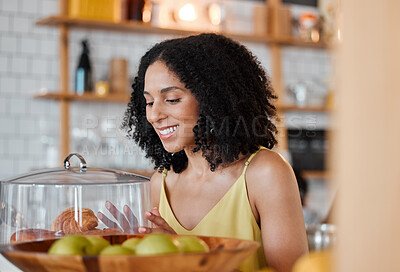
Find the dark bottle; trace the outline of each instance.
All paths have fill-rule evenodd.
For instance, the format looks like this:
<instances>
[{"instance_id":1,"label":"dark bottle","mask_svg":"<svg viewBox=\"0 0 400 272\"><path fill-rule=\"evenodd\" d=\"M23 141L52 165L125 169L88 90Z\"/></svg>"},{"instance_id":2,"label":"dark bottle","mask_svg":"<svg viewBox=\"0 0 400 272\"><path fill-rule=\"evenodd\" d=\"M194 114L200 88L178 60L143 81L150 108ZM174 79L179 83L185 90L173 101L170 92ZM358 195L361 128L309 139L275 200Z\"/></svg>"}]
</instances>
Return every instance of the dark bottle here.
<instances>
[{"instance_id":1,"label":"dark bottle","mask_svg":"<svg viewBox=\"0 0 400 272\"><path fill-rule=\"evenodd\" d=\"M143 9L145 4L145 0L129 0L128 3L129 14L128 16L129 20L138 21L143 21Z\"/></svg>"},{"instance_id":2,"label":"dark bottle","mask_svg":"<svg viewBox=\"0 0 400 272\"><path fill-rule=\"evenodd\" d=\"M75 90L77 94L81 95L86 91L93 91L93 85L92 76L91 65L89 57L89 53L88 42L87 40L83 40L82 43L82 51L76 71L75 80Z\"/></svg>"}]
</instances>

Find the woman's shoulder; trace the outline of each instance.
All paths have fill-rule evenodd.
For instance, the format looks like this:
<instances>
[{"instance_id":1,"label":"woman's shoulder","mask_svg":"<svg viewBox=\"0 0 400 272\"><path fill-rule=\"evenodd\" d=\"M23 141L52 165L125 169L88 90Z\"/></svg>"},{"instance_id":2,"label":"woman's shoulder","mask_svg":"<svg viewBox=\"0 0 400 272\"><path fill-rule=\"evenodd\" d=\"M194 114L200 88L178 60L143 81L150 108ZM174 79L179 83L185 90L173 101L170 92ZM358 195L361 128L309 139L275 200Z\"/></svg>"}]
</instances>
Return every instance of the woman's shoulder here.
<instances>
[{"instance_id":1,"label":"woman's shoulder","mask_svg":"<svg viewBox=\"0 0 400 272\"><path fill-rule=\"evenodd\" d=\"M154 171L150 179L150 180L152 183L157 182L161 182L163 174L163 171L159 172L161 171L155 170L157 171Z\"/></svg>"},{"instance_id":2,"label":"woman's shoulder","mask_svg":"<svg viewBox=\"0 0 400 272\"><path fill-rule=\"evenodd\" d=\"M254 157L251 162L253 166L253 168L260 168L266 170L270 170L274 169L275 170L278 168L283 168L287 167L291 168L290 164L289 163L281 154L276 151L264 148L262 148Z\"/></svg>"},{"instance_id":3,"label":"woman's shoulder","mask_svg":"<svg viewBox=\"0 0 400 272\"><path fill-rule=\"evenodd\" d=\"M151 186L151 190L154 192L158 192L160 191L163 179L163 172L159 172L157 169L152 175L150 179Z\"/></svg>"},{"instance_id":4,"label":"woman's shoulder","mask_svg":"<svg viewBox=\"0 0 400 272\"><path fill-rule=\"evenodd\" d=\"M164 169L165 170L161 171L156 170L151 177L150 180L152 188L154 187L157 188L161 188L162 182L167 180L167 176L168 176L168 180L174 179L177 174L172 170L168 170Z\"/></svg>"},{"instance_id":5,"label":"woman's shoulder","mask_svg":"<svg viewBox=\"0 0 400 272\"><path fill-rule=\"evenodd\" d=\"M282 186L289 181L293 180L294 174L291 166L289 163L282 155L275 151L267 149L262 149L255 155L248 167L246 175L246 179L249 186L254 186L261 187L275 185L280 185Z\"/></svg>"},{"instance_id":6,"label":"woman's shoulder","mask_svg":"<svg viewBox=\"0 0 400 272\"><path fill-rule=\"evenodd\" d=\"M153 207L158 207L159 205L159 198L161 190L161 188L163 180L163 172L160 172L156 170L153 174L150 179L151 190L151 195L152 203Z\"/></svg>"}]
</instances>

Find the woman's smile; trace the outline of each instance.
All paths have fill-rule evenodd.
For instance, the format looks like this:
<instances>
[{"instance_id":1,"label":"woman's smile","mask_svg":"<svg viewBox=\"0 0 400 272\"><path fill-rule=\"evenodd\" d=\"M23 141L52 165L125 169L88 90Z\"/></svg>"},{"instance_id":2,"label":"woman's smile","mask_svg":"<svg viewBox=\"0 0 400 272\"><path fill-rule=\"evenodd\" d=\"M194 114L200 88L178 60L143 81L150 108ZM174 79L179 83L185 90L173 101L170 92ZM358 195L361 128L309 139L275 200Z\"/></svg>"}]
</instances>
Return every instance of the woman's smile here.
<instances>
[{"instance_id":1,"label":"woman's smile","mask_svg":"<svg viewBox=\"0 0 400 272\"><path fill-rule=\"evenodd\" d=\"M179 128L179 125L175 125L177 126L172 126L160 128L158 128L159 135L162 140L166 140L173 136L178 128Z\"/></svg>"},{"instance_id":2,"label":"woman's smile","mask_svg":"<svg viewBox=\"0 0 400 272\"><path fill-rule=\"evenodd\" d=\"M144 95L146 102L146 116L148 121L153 127L161 140L164 147L168 152L173 153L180 151L186 147L193 145L195 141L193 129L197 124L198 116L198 102L192 93L191 93L174 73L170 71L164 63L160 61L156 61L148 67L145 77L145 82Z\"/></svg>"}]
</instances>

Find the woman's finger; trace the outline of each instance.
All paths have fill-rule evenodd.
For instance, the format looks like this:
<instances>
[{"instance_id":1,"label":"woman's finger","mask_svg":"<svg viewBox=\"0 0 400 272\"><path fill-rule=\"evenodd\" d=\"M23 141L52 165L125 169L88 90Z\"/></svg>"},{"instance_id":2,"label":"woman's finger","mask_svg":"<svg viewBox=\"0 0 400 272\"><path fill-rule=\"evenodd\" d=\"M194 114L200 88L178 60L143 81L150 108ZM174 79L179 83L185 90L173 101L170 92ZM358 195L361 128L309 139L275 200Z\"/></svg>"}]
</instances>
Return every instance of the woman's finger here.
<instances>
[{"instance_id":1,"label":"woman's finger","mask_svg":"<svg viewBox=\"0 0 400 272\"><path fill-rule=\"evenodd\" d=\"M110 201L106 201L105 205L106 207L113 216L119 223L124 232L129 232L131 229L130 225L128 221L125 217L124 214L119 211Z\"/></svg>"},{"instance_id":2,"label":"woman's finger","mask_svg":"<svg viewBox=\"0 0 400 272\"><path fill-rule=\"evenodd\" d=\"M141 234L159 233L171 234L171 232L169 232L163 229L159 228L154 228L144 227L142 226L138 228L138 232ZM173 234L175 234L174 232Z\"/></svg>"},{"instance_id":3,"label":"woman's finger","mask_svg":"<svg viewBox=\"0 0 400 272\"><path fill-rule=\"evenodd\" d=\"M157 207L153 207L151 212L157 216L161 216L159 212Z\"/></svg>"},{"instance_id":4,"label":"woman's finger","mask_svg":"<svg viewBox=\"0 0 400 272\"><path fill-rule=\"evenodd\" d=\"M169 233L175 233L175 232L162 217L155 214L147 211L146 213L145 211L145 217L149 220L159 228L164 230Z\"/></svg>"},{"instance_id":5,"label":"woman's finger","mask_svg":"<svg viewBox=\"0 0 400 272\"><path fill-rule=\"evenodd\" d=\"M142 234L148 234L153 233L153 232L152 228L144 227L139 227L138 230L139 233Z\"/></svg>"},{"instance_id":6,"label":"woman's finger","mask_svg":"<svg viewBox=\"0 0 400 272\"><path fill-rule=\"evenodd\" d=\"M114 228L122 231L122 230L118 224L111 220L101 212L99 212L98 211L97 216L99 219L100 220L109 228Z\"/></svg>"},{"instance_id":7,"label":"woman's finger","mask_svg":"<svg viewBox=\"0 0 400 272\"><path fill-rule=\"evenodd\" d=\"M129 206L127 205L126 204L123 208L124 213L127 219L130 224L131 228L136 229L138 226L138 221L136 217Z\"/></svg>"}]
</instances>

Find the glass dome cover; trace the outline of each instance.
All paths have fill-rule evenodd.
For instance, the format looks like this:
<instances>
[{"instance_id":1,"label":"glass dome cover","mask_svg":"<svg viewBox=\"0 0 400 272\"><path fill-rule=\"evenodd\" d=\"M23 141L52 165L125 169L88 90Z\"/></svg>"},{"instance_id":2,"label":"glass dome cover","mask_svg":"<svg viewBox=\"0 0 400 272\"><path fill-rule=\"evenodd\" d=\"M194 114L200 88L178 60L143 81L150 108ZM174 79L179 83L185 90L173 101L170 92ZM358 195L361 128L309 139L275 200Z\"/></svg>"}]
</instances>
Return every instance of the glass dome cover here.
<instances>
[{"instance_id":1,"label":"glass dome cover","mask_svg":"<svg viewBox=\"0 0 400 272\"><path fill-rule=\"evenodd\" d=\"M151 209L149 178L131 173L116 170L91 168L86 168L86 162L82 156L73 152L64 159L64 168L57 168L31 172L1 182L0 191L0 244L52 238L75 233L86 235L94 234L99 235L122 233L136 233L139 226L151 226L144 216L144 212ZM74 157L79 158L79 167L71 167L70 159ZM129 222L129 229L121 227L121 216L126 218ZM105 222L110 220L114 222L112 229ZM111 209L105 203L111 203L115 209ZM126 206L129 207L129 214L126 213Z\"/></svg>"},{"instance_id":2,"label":"glass dome cover","mask_svg":"<svg viewBox=\"0 0 400 272\"><path fill-rule=\"evenodd\" d=\"M33 171L29 173L17 176L3 182L7 182L17 184L32 184L33 182L38 185L53 184L64 185L101 184L133 182L148 182L149 178L135 174L117 170L96 168L87 168L85 159L79 153L71 153L64 159L64 168L57 168ZM70 159L75 155L80 161L79 167L71 167Z\"/></svg>"}]
</instances>

